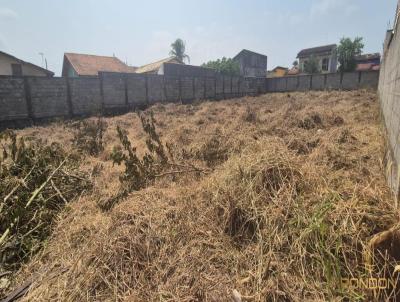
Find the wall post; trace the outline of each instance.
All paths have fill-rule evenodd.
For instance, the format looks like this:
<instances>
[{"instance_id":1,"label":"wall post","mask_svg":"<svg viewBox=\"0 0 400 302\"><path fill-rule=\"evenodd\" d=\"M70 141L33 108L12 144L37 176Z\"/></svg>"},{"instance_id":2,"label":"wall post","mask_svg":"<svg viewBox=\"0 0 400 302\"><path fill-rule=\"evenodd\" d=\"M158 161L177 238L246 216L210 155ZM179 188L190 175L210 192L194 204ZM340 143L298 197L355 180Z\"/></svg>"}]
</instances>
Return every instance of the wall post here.
<instances>
[{"instance_id":1,"label":"wall post","mask_svg":"<svg viewBox=\"0 0 400 302\"><path fill-rule=\"evenodd\" d=\"M179 88L179 102L183 103L182 102L182 85L181 76L180 75L178 79L179 79L178 83L179 85L178 84Z\"/></svg>"},{"instance_id":2,"label":"wall post","mask_svg":"<svg viewBox=\"0 0 400 302\"><path fill-rule=\"evenodd\" d=\"M68 114L71 119L74 115L72 100L71 85L69 77L64 78L66 79L67 95L67 100Z\"/></svg>"},{"instance_id":3,"label":"wall post","mask_svg":"<svg viewBox=\"0 0 400 302\"><path fill-rule=\"evenodd\" d=\"M128 96L128 89L127 78L127 74L123 74L124 88L125 104L127 111L129 107Z\"/></svg>"},{"instance_id":4,"label":"wall post","mask_svg":"<svg viewBox=\"0 0 400 302\"><path fill-rule=\"evenodd\" d=\"M25 98L27 107L28 117L29 119L34 120L34 117L32 105L31 92L30 85L29 81L27 77L24 77L24 86Z\"/></svg>"},{"instance_id":5,"label":"wall post","mask_svg":"<svg viewBox=\"0 0 400 302\"><path fill-rule=\"evenodd\" d=\"M196 93L195 84L195 77L193 77L192 79L192 83L193 97L193 101L196 97L196 95L195 91Z\"/></svg>"},{"instance_id":6,"label":"wall post","mask_svg":"<svg viewBox=\"0 0 400 302\"><path fill-rule=\"evenodd\" d=\"M226 76L222 75L222 91L223 99L225 99L225 77Z\"/></svg>"},{"instance_id":7,"label":"wall post","mask_svg":"<svg viewBox=\"0 0 400 302\"><path fill-rule=\"evenodd\" d=\"M103 75L100 71L99 76L100 89L101 99L101 110L104 114L105 108L105 99L104 94L103 79Z\"/></svg>"},{"instance_id":8,"label":"wall post","mask_svg":"<svg viewBox=\"0 0 400 302\"><path fill-rule=\"evenodd\" d=\"M145 74L145 91L146 103L148 106L149 102L149 93L148 89L149 91L148 86L148 76L149 75Z\"/></svg>"},{"instance_id":9,"label":"wall post","mask_svg":"<svg viewBox=\"0 0 400 302\"><path fill-rule=\"evenodd\" d=\"M217 93L216 89L217 85L217 78L215 74L214 77L214 99L218 98L217 97Z\"/></svg>"}]
</instances>

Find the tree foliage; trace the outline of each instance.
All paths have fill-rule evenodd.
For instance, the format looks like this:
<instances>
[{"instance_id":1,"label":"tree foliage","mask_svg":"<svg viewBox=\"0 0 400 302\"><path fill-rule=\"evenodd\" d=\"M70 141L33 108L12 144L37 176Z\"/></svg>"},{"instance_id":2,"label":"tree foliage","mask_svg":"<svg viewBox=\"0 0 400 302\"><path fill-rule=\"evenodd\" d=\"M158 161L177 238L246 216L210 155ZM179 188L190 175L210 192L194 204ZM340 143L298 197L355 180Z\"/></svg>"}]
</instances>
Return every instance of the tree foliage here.
<instances>
[{"instance_id":1,"label":"tree foliage","mask_svg":"<svg viewBox=\"0 0 400 302\"><path fill-rule=\"evenodd\" d=\"M238 62L237 62L230 58L222 57L224 58L213 61L210 61L201 65L204 67L212 68L223 74L234 76L238 76L240 73L240 68Z\"/></svg>"},{"instance_id":2,"label":"tree foliage","mask_svg":"<svg viewBox=\"0 0 400 302\"><path fill-rule=\"evenodd\" d=\"M360 55L364 46L362 42L363 38L361 37L356 37L353 41L349 38L342 38L339 45L337 49L338 59L340 64L339 71L344 72L354 71L357 65L355 58L355 56Z\"/></svg>"},{"instance_id":3,"label":"tree foliage","mask_svg":"<svg viewBox=\"0 0 400 302\"><path fill-rule=\"evenodd\" d=\"M182 39L178 38L176 41L171 44L171 48L170 55L176 58L179 62L183 63L186 58L190 64L190 57L184 52L186 51L185 47L185 43Z\"/></svg>"},{"instance_id":4,"label":"tree foliage","mask_svg":"<svg viewBox=\"0 0 400 302\"><path fill-rule=\"evenodd\" d=\"M313 54L306 62L305 60L304 67L304 72L311 74L318 73L320 72L319 64L317 59Z\"/></svg>"}]
</instances>

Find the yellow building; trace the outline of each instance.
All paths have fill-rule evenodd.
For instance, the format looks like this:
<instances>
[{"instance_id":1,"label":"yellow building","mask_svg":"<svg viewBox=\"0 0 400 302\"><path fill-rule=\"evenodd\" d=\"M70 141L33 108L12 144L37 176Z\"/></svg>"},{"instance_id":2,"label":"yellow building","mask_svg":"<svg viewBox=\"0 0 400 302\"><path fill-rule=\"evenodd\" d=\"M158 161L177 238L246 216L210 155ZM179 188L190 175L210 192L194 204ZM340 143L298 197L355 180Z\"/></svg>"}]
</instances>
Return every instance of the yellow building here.
<instances>
[{"instance_id":1,"label":"yellow building","mask_svg":"<svg viewBox=\"0 0 400 302\"><path fill-rule=\"evenodd\" d=\"M289 69L284 67L278 66L272 70L268 72L268 77L282 77L286 75Z\"/></svg>"}]
</instances>

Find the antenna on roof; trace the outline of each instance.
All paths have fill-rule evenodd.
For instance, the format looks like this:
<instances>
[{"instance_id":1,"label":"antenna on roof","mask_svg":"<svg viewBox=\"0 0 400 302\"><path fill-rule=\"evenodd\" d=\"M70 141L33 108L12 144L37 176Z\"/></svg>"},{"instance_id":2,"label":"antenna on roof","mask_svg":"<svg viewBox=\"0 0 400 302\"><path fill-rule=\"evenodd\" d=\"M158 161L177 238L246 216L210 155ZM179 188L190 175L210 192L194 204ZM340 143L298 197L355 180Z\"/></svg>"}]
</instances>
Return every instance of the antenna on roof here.
<instances>
[{"instance_id":1,"label":"antenna on roof","mask_svg":"<svg viewBox=\"0 0 400 302\"><path fill-rule=\"evenodd\" d=\"M43 67L44 59L44 53L43 52L39 52L39 56L40 55L42 60L41 65L41 67Z\"/></svg>"}]
</instances>

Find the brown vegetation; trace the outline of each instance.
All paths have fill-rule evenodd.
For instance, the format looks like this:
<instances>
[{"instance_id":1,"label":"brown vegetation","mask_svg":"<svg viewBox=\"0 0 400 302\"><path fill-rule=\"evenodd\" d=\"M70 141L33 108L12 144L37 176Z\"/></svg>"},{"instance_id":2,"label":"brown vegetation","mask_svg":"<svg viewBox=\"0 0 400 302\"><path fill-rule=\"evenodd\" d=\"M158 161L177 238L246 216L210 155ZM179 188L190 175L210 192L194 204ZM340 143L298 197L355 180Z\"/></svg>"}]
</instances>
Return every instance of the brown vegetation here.
<instances>
[{"instance_id":1,"label":"brown vegetation","mask_svg":"<svg viewBox=\"0 0 400 302\"><path fill-rule=\"evenodd\" d=\"M101 128L101 141L93 129L96 144L91 144L80 163L80 170L91 175L93 189L65 207L54 226L52 234L44 248L22 267L6 291L35 275L35 281L24 300L30 301L231 301L232 297L246 301L332 301L379 300L394 293L348 288L341 285L341 277L392 276L396 258L398 215L385 182L381 165L383 142L376 94L365 91L349 92L317 92L269 95L187 105L171 104L157 104L144 112L141 119L136 112L103 119L108 128ZM68 123L56 123L43 127L36 127L17 131L18 135L62 144L67 152L80 149L76 134ZM127 194L117 195L129 183ZM89 118L84 124L96 123L96 118ZM144 182L136 182L141 175L147 175ZM384 231L391 234L370 239ZM385 237L390 238L389 248L385 248ZM152 123L150 111L155 116Z\"/></svg>"}]
</instances>

